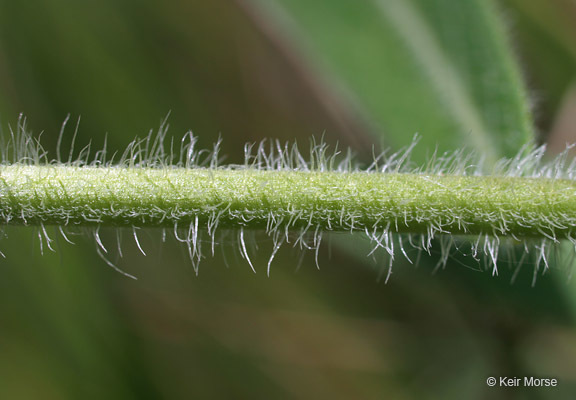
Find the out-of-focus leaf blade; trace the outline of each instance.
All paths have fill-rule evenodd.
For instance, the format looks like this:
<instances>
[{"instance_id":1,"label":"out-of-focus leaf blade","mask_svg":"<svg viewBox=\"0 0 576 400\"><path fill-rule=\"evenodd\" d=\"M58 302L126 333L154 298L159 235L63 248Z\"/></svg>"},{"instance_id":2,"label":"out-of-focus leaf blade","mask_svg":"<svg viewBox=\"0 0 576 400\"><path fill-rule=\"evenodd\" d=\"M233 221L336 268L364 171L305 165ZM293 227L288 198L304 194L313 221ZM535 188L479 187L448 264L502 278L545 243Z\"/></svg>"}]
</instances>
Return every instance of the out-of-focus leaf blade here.
<instances>
[{"instance_id":1,"label":"out-of-focus leaf blade","mask_svg":"<svg viewBox=\"0 0 576 400\"><path fill-rule=\"evenodd\" d=\"M490 160L516 153L520 146L533 140L533 133L527 98L503 33L503 29L491 2L475 0L454 1L444 0L427 1L421 0L322 1L284 0L269 1L251 0L269 10L272 17L284 22L284 28L310 57L312 63L333 82L342 86L353 101L370 116L387 143L393 147L406 146L418 131L423 139L415 155L418 160L437 145L441 152L468 145Z\"/></svg>"},{"instance_id":2,"label":"out-of-focus leaf blade","mask_svg":"<svg viewBox=\"0 0 576 400\"><path fill-rule=\"evenodd\" d=\"M574 142L559 132L557 125L557 119L560 115L563 102L571 97L568 91L576 77L576 25L573 21L576 17L576 2L569 0L553 0L544 2L515 0L503 0L506 14L511 21L514 36L518 43L518 50L524 65L531 86L531 90L535 95L537 110L535 117L538 130L543 133L543 140L547 142L548 151L555 152L563 151L567 142Z\"/></svg>"}]
</instances>

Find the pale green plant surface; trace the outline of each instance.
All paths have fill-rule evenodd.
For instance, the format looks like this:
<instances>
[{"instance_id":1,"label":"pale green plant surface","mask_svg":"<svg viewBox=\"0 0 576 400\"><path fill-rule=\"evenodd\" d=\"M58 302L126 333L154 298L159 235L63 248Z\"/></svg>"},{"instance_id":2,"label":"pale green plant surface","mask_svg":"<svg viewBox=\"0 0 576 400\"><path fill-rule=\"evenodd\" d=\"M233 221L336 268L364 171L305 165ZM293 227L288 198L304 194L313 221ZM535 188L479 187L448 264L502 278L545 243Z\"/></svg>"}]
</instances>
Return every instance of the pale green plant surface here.
<instances>
[{"instance_id":1,"label":"pale green plant surface","mask_svg":"<svg viewBox=\"0 0 576 400\"><path fill-rule=\"evenodd\" d=\"M547 238L553 240L573 236L573 228L576 223L576 184L571 180L547 178L497 177L395 173L355 172L276 171L251 169L236 170L199 168L189 169L165 169L112 167L34 166L13 165L0 167L2 224L31 225L103 225L135 227L165 227L184 226L234 228L264 229L272 231L311 229L316 230L388 232L430 235L434 233Z\"/></svg>"}]
</instances>

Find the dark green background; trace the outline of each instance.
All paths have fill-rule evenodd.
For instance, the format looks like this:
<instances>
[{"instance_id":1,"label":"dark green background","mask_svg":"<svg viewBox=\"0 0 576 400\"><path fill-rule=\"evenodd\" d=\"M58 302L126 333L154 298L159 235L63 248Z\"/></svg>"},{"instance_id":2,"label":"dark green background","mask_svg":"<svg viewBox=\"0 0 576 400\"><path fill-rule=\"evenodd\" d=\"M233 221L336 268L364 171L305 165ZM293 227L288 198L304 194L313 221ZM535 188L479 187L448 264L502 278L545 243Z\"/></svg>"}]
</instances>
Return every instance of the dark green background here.
<instances>
[{"instance_id":1,"label":"dark green background","mask_svg":"<svg viewBox=\"0 0 576 400\"><path fill-rule=\"evenodd\" d=\"M147 257L142 256L131 238L132 230L122 231L124 257L114 261L140 280L132 281L107 266L97 255L95 240L87 236L71 236L77 245L69 245L53 230L48 230L57 251L40 253L37 228L6 228L0 246L7 259L0 260L0 399L281 398L357 399L362 398L571 398L576 392L576 338L574 328L576 286L567 279L566 264L557 265L531 288L532 266L525 266L513 286L509 283L515 267L502 259L498 278L466 258L453 257L445 269L432 273L438 254L414 266L400 260L388 285L378 281L379 267L364 256L343 249L339 243L350 238L335 237L320 250L320 270L315 269L314 254L305 253L299 267L300 252L289 247L279 250L269 278L264 272L273 242L259 233L248 249L259 274L253 274L237 250L234 235L222 239L222 250L203 260L197 277L182 247L172 240L162 244L159 231L138 232ZM29 130L53 152L62 122L71 115L64 148L70 143L74 123L81 116L77 149L91 142L100 147L107 132L110 148L121 151L132 139L156 129L169 112L170 135L178 140L191 129L206 148L221 135L228 162L241 160L243 143L269 137L300 142L304 148L312 136L355 149L361 158L369 156L373 145L382 146L377 127L362 111L347 109L345 96L361 97L363 93L347 93L328 87L320 66L313 66L299 45L278 34L276 21L253 14L252 3L239 1L32 0L24 2L0 0L0 120L5 135L24 112ZM527 82L541 143L546 141L574 76L576 34L569 16L576 16L576 4L568 0L536 1L506 0L500 6ZM486 387L487 376L556 377L561 383L556 389L500 390ZM116 246L116 231L102 229L103 242L112 249ZM400 91L380 94L409 103ZM336 31L329 37L337 44L347 40ZM356 31L376 41L359 23ZM368 78L378 82L380 71L374 69ZM413 123L419 116L406 113Z\"/></svg>"}]
</instances>

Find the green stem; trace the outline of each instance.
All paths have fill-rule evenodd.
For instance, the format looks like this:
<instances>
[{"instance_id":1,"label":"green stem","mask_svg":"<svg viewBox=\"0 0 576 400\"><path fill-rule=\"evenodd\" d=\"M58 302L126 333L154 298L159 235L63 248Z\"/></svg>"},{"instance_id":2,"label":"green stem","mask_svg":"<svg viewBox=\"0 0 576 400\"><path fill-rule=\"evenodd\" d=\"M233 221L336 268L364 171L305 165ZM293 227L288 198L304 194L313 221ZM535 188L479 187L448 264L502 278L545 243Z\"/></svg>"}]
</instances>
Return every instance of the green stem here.
<instances>
[{"instance_id":1,"label":"green stem","mask_svg":"<svg viewBox=\"0 0 576 400\"><path fill-rule=\"evenodd\" d=\"M0 223L32 225L110 225L114 226L169 227L195 224L199 227L242 227L260 229L314 229L344 231L381 231L431 234L435 232L458 234L479 234L546 237L573 237L573 228L576 224L576 183L570 180L537 178L454 176L360 172L311 172L279 170L176 168L79 167L58 165L28 166L15 164L0 167Z\"/></svg>"}]
</instances>

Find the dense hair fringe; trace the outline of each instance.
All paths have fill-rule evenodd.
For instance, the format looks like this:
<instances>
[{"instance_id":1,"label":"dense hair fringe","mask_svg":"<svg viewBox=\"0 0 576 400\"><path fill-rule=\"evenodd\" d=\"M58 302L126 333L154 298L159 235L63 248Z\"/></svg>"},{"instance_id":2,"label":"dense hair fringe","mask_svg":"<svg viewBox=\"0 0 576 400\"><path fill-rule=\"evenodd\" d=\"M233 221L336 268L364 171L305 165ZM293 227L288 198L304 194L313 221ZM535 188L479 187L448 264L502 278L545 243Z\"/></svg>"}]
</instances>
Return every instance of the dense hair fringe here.
<instances>
[{"instance_id":1,"label":"dense hair fringe","mask_svg":"<svg viewBox=\"0 0 576 400\"><path fill-rule=\"evenodd\" d=\"M25 116L20 116L15 129L9 128L9 135L0 135L1 165L47 165L95 168L144 168L167 169L175 168L250 169L269 171L400 173L428 175L497 176L575 180L576 160L569 156L570 147L551 160L546 160L546 146L524 146L514 158L500 160L496 165L486 166L478 155L464 149L449 153L434 153L424 165L415 165L409 157L418 140L417 135L408 147L396 152L387 151L374 155L370 163L357 162L351 149L344 150L332 149L324 142L312 141L309 152L303 155L296 143L285 143L275 140L265 140L244 145L244 163L223 165L220 152L221 138L209 149L198 149L196 137L189 131L179 142L167 137L168 124L165 118L157 132L150 132L146 137L134 139L123 152L109 152L105 136L103 145L96 148L90 143L79 150L75 146L80 120L76 124L67 151L64 146L69 117L63 123L57 143L56 156L51 157L41 144L41 135L36 139L27 132ZM435 271L445 267L450 259L460 259L464 256L480 269L498 274L498 265L504 261L515 269L512 277L514 281L523 265L532 264L534 284L538 275L546 272L553 261L572 266L576 239L569 236L563 241L550 234L535 239L500 236L496 226L493 234L471 235L454 235L444 232L441 227L430 225L425 234L396 233L391 225L382 228L366 229L361 234L370 241L370 249L367 255L382 266L380 275L386 282L391 277L393 264L399 257L412 264L417 264L422 256L434 257L437 262ZM252 246L258 234L244 225L234 229L218 229L220 212L215 212L206 224L200 224L197 217L183 226L176 221L172 229L161 228L160 233L163 242L170 237L183 244L196 272L202 259L209 255L214 255L218 244L233 241L239 254L255 273L257 268L251 257L255 252ZM272 245L265 271L270 274L272 263L282 246L289 244L298 249L311 251L319 266L319 253L324 236L334 234L311 223L296 231L275 215L270 214L264 232L271 239ZM111 259L112 252L121 257L123 237L130 236L142 254L147 255L137 234L141 227L114 228L116 246L105 246L100 226L80 228L65 225L55 227L54 231L68 243L75 243L72 239L80 234L92 238L98 254L109 266L130 277L135 277L123 271ZM37 229L41 252L55 249L47 228L41 224ZM568 241L572 252L563 251Z\"/></svg>"}]
</instances>

